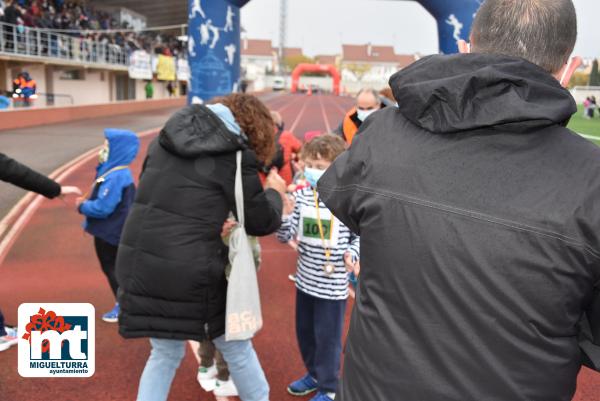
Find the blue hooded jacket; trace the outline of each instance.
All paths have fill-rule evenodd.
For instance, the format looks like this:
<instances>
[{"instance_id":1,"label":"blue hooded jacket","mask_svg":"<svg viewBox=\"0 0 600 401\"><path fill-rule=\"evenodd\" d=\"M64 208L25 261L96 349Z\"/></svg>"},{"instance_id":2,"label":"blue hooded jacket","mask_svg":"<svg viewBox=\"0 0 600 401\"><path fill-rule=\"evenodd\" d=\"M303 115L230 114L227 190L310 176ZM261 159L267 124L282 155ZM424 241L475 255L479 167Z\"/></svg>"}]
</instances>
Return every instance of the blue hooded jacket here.
<instances>
[{"instance_id":1,"label":"blue hooded jacket","mask_svg":"<svg viewBox=\"0 0 600 401\"><path fill-rule=\"evenodd\" d=\"M132 131L120 129L105 129L104 133L108 142L109 150L108 160L104 163L98 165L97 169L96 180L102 177L100 182L96 181L90 198L80 206L79 211L87 217L84 226L86 232L111 244L117 246L119 242L122 229L135 195L135 186L131 170L127 168L110 171L121 166L128 166L135 158L139 149L139 139Z\"/></svg>"}]
</instances>

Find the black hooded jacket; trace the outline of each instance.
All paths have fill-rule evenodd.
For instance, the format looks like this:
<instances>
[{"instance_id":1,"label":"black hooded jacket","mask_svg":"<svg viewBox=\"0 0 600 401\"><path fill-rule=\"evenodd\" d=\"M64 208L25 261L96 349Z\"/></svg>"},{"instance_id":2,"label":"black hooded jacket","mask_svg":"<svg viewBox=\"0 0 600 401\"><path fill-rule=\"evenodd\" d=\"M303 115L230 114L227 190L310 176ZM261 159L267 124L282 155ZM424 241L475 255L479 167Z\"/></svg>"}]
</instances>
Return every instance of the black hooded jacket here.
<instances>
[{"instance_id":1,"label":"black hooded jacket","mask_svg":"<svg viewBox=\"0 0 600 401\"><path fill-rule=\"evenodd\" d=\"M525 60L501 56L473 54L427 57L396 74L389 80L400 108L387 108L367 118L349 151L339 157L317 185L322 199L337 217L361 236L361 274L347 342L344 375L336 401L571 401L582 362L593 366L594 336L600 339L598 283L600 276L600 149L564 127L577 108L571 96L551 75Z\"/></svg>"},{"instance_id":2,"label":"black hooded jacket","mask_svg":"<svg viewBox=\"0 0 600 401\"><path fill-rule=\"evenodd\" d=\"M14 160L0 152L0 180L13 184L27 190L35 192L49 198L55 198L61 194L61 188L59 184L45 176Z\"/></svg>"},{"instance_id":3,"label":"black hooded jacket","mask_svg":"<svg viewBox=\"0 0 600 401\"><path fill-rule=\"evenodd\" d=\"M244 138L229 131L221 120L205 106L193 105L180 110L169 120L157 139L150 145L135 200L123 231L117 261L117 274L121 312L119 317L120 333L125 337L153 337L175 339L197 339L214 338L224 334L226 293L227 287L224 270L229 256L220 236L222 227L230 211L235 211L234 187L236 166L236 151L243 150L242 175L245 204L246 229L249 235L268 235L280 226L282 203L280 195L274 190L263 190L258 176L255 153L248 149Z\"/></svg>"}]
</instances>

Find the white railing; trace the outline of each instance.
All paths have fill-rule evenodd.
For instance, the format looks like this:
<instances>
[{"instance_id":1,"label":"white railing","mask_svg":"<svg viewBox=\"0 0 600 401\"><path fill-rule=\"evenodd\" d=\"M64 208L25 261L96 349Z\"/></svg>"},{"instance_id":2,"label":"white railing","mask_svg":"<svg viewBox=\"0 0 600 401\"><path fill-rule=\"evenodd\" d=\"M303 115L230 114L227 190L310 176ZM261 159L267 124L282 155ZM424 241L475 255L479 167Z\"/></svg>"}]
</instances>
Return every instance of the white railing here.
<instances>
[{"instance_id":1,"label":"white railing","mask_svg":"<svg viewBox=\"0 0 600 401\"><path fill-rule=\"evenodd\" d=\"M55 33L50 30L11 25L11 24L0 23L0 54L17 55L42 59L50 58L64 60L77 63L119 66L127 67L129 62L129 56L126 50L117 45L65 34Z\"/></svg>"}]
</instances>

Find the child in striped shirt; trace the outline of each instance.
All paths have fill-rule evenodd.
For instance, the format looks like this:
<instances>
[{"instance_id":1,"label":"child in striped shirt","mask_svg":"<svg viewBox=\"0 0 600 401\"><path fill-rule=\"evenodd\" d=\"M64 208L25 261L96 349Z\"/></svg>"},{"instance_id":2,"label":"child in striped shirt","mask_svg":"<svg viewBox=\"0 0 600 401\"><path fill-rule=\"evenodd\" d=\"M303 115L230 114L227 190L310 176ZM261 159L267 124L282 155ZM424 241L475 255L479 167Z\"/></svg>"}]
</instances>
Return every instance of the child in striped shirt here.
<instances>
[{"instance_id":1,"label":"child in striped shirt","mask_svg":"<svg viewBox=\"0 0 600 401\"><path fill-rule=\"evenodd\" d=\"M332 401L335 396L339 372L346 301L349 293L348 286L349 282L347 269L352 269L359 259L359 237L351 232L346 226L333 216L320 199L316 190L316 184L321 175L344 149L345 143L340 137L332 135L324 135L314 139L303 148L301 156L305 164L305 176L311 187L301 189L295 193L295 203L292 211L289 204L284 211L283 223L277 234L278 239L285 243L295 239L298 243L298 256L296 280L297 293L296 308L296 329L299 346L307 372L305 376L289 385L288 392L293 395L302 396L318 390L317 395L310 401Z\"/></svg>"}]
</instances>

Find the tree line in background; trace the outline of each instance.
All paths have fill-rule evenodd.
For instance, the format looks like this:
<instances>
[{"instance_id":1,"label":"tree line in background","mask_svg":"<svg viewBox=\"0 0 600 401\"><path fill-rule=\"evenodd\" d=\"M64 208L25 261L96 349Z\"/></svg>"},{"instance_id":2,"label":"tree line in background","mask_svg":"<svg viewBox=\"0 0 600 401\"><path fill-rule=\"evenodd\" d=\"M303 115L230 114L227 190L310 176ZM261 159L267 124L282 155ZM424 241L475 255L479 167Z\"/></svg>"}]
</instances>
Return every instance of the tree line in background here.
<instances>
[{"instance_id":1,"label":"tree line in background","mask_svg":"<svg viewBox=\"0 0 600 401\"><path fill-rule=\"evenodd\" d=\"M598 60L594 60L592 66L591 72L587 73L579 71L574 73L569 85L569 89L578 86L600 86L600 76Z\"/></svg>"}]
</instances>

